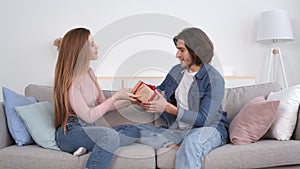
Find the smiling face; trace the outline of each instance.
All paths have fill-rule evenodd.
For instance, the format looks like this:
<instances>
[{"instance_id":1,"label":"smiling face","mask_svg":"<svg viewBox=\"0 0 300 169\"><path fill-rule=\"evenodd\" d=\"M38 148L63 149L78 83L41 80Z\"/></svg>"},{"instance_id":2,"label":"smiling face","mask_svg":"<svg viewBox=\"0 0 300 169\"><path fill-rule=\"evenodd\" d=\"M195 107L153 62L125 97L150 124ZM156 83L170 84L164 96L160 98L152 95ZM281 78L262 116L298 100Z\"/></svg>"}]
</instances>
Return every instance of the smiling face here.
<instances>
[{"instance_id":1,"label":"smiling face","mask_svg":"<svg viewBox=\"0 0 300 169\"><path fill-rule=\"evenodd\" d=\"M176 47L177 49L176 58L180 59L181 67L186 68L187 68L189 72L195 72L199 71L202 66L202 62L200 65L198 65L193 61L192 56L192 55L187 48L184 41L180 39L179 38L176 42Z\"/></svg>"},{"instance_id":2,"label":"smiling face","mask_svg":"<svg viewBox=\"0 0 300 169\"><path fill-rule=\"evenodd\" d=\"M185 42L183 40L179 39L178 39L176 43L177 52L176 53L176 58L178 58L180 60L181 66L185 68L189 68L192 64L192 60L191 55L185 45Z\"/></svg>"},{"instance_id":3,"label":"smiling face","mask_svg":"<svg viewBox=\"0 0 300 169\"><path fill-rule=\"evenodd\" d=\"M89 35L88 40L89 56L90 61L91 60L95 60L98 59L98 47L95 43L93 38L92 35Z\"/></svg>"}]
</instances>

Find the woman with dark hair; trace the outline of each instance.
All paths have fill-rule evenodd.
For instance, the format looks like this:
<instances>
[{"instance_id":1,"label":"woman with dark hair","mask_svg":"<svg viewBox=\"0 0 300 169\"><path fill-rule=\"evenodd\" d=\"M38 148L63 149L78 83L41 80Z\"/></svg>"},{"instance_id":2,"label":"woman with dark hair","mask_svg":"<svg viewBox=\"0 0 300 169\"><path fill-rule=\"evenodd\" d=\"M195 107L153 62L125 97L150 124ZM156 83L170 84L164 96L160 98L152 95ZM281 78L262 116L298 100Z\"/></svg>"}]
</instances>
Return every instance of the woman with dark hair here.
<instances>
[{"instance_id":1,"label":"woman with dark hair","mask_svg":"<svg viewBox=\"0 0 300 169\"><path fill-rule=\"evenodd\" d=\"M157 86L157 91L164 91L164 96L158 92L159 99L143 104L148 112L154 113L161 112L160 119L166 124L162 127L158 127L149 125L141 124L135 125L140 129L141 137L137 142L150 145L155 148L168 147L172 147L178 149L176 156L176 163L175 165L177 169L197 169L201 168L203 160L210 151L226 143L228 138L228 123L226 115L227 113L223 111L222 102L224 95L224 80L222 76L214 67L209 64L214 54L214 49L213 44L207 35L201 30L197 28L187 28L175 36L173 40L177 49L176 57L179 59L180 63L172 68L161 85Z\"/></svg>"},{"instance_id":2,"label":"woman with dark hair","mask_svg":"<svg viewBox=\"0 0 300 169\"><path fill-rule=\"evenodd\" d=\"M73 153L81 147L87 148L91 153L85 167L92 169L104 169L108 168L113 157L115 150L121 145L126 145L131 143L135 140L125 139L125 136L134 137L139 137L139 131L133 126L118 126L113 129L104 127L95 126L94 122L109 111L119 108L125 107L136 101L135 96L130 91L130 89L123 89L117 92L110 98L106 99L100 88L93 70L89 67L89 62L98 58L98 49L89 30L84 28L76 28L67 32L62 39L59 50L55 71L54 92L53 90L54 100L54 115L56 130L56 141L59 148L63 151ZM119 133L115 131L116 129Z\"/></svg>"}]
</instances>

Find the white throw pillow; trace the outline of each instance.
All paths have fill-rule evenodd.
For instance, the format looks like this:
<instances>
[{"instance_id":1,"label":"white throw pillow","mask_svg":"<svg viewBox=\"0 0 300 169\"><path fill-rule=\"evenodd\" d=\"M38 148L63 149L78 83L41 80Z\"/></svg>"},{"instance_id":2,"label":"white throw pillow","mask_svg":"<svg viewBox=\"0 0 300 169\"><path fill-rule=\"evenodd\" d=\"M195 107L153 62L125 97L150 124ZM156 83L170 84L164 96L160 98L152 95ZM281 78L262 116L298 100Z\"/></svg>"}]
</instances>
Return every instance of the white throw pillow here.
<instances>
[{"instance_id":1,"label":"white throw pillow","mask_svg":"<svg viewBox=\"0 0 300 169\"><path fill-rule=\"evenodd\" d=\"M276 92L271 92L268 96L267 100L280 100L280 103L278 109L278 113L277 117L274 122L265 136L268 138L274 138L278 140L289 140L291 137L295 128L297 120L297 114L300 101L300 85L298 85Z\"/></svg>"}]
</instances>

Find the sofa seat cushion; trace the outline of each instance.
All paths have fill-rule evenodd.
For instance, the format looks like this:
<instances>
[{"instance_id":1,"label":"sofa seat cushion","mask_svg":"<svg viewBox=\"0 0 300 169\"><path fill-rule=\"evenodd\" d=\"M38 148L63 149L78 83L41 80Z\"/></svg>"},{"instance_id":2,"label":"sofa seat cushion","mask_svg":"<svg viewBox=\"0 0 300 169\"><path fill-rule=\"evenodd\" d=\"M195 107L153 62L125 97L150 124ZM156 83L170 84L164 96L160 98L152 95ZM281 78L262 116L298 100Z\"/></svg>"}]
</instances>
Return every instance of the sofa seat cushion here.
<instances>
[{"instance_id":1,"label":"sofa seat cushion","mask_svg":"<svg viewBox=\"0 0 300 169\"><path fill-rule=\"evenodd\" d=\"M176 152L178 152L174 149L168 148L161 148L159 149L158 149L156 153L157 155L157 167L161 169L174 169L175 167L175 162Z\"/></svg>"},{"instance_id":2,"label":"sofa seat cushion","mask_svg":"<svg viewBox=\"0 0 300 169\"><path fill-rule=\"evenodd\" d=\"M71 154L60 151L42 148L37 145L29 145L21 147L14 145L0 149L0 164L1 168L10 169L14 169L18 168L27 169L41 168L54 169L66 168L67 169L79 169L84 168L90 153L83 155L79 157L76 157ZM155 152L153 148L147 145L135 143L135 144L118 148L116 152L110 168L125 169L141 169L139 168L148 169L155 169Z\"/></svg>"},{"instance_id":3,"label":"sofa seat cushion","mask_svg":"<svg viewBox=\"0 0 300 169\"><path fill-rule=\"evenodd\" d=\"M155 169L156 165L155 154L155 150L150 146L137 143L127 146L119 147L115 153L115 156L111 163L111 169Z\"/></svg>"},{"instance_id":4,"label":"sofa seat cushion","mask_svg":"<svg viewBox=\"0 0 300 169\"><path fill-rule=\"evenodd\" d=\"M216 149L209 153L205 160L203 168L206 169L213 169L220 168L224 169L241 168L267 168L277 166L292 165L296 165L300 164L300 154L299 156L300 148L300 141L294 140L287 141L269 140L261 140L255 143L244 145L239 145L227 144Z\"/></svg>"},{"instance_id":5,"label":"sofa seat cushion","mask_svg":"<svg viewBox=\"0 0 300 169\"><path fill-rule=\"evenodd\" d=\"M254 143L243 145L239 145L227 144L215 149L208 154L203 164L203 169L213 169L220 168L224 169L241 168L267 168L275 166L294 165L300 165L300 160L299 162L300 157L299 153L300 151L300 141L294 140L285 141L269 140L260 140ZM162 148L157 151L158 156L157 159L157 164L159 168L164 169L170 169L175 167L175 158L176 150L172 149Z\"/></svg>"},{"instance_id":6,"label":"sofa seat cushion","mask_svg":"<svg viewBox=\"0 0 300 169\"><path fill-rule=\"evenodd\" d=\"M0 152L0 164L1 168L10 169L20 168L25 169L43 168L52 169L66 168L70 169L74 169L83 168L85 164L85 160L79 160L80 158L76 157L71 154L60 151L41 148L40 146L36 145L29 145L20 147L15 145L4 148L2 148Z\"/></svg>"}]
</instances>

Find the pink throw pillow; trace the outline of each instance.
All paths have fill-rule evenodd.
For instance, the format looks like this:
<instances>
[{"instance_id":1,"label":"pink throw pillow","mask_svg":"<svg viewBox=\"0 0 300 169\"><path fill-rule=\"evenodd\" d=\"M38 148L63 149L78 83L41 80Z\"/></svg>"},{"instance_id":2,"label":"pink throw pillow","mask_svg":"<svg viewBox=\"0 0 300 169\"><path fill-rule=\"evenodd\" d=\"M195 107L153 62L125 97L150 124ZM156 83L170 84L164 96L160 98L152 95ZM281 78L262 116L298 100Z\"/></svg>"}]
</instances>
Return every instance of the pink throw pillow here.
<instances>
[{"instance_id":1,"label":"pink throw pillow","mask_svg":"<svg viewBox=\"0 0 300 169\"><path fill-rule=\"evenodd\" d=\"M248 102L240 111L234 118L230 124L229 129L230 140L234 144L249 144L255 142L261 138L268 130L272 124L275 120L277 115L277 111L280 101L278 100L271 101L267 101L264 96L260 96L253 99Z\"/></svg>"}]
</instances>

